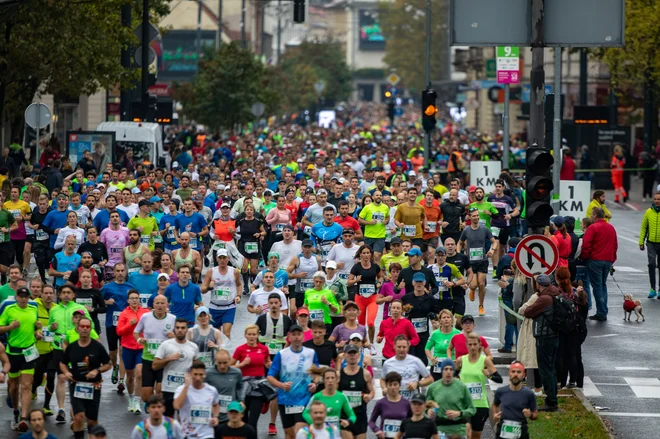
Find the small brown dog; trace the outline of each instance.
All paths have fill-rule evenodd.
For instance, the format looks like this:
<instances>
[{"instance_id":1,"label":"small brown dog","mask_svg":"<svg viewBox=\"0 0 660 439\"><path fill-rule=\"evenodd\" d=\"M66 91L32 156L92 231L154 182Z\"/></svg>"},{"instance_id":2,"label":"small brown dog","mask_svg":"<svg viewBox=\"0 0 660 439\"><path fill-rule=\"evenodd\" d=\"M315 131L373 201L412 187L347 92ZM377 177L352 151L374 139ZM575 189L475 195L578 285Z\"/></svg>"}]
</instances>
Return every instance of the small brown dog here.
<instances>
[{"instance_id":1,"label":"small brown dog","mask_svg":"<svg viewBox=\"0 0 660 439\"><path fill-rule=\"evenodd\" d=\"M640 315L642 317L642 321L645 321L645 318L642 312L642 306L640 300L633 300L633 296L630 294L626 294L624 297L623 310L624 308L624 321L626 320L630 321L630 318L633 310L637 317L636 322L639 322Z\"/></svg>"}]
</instances>

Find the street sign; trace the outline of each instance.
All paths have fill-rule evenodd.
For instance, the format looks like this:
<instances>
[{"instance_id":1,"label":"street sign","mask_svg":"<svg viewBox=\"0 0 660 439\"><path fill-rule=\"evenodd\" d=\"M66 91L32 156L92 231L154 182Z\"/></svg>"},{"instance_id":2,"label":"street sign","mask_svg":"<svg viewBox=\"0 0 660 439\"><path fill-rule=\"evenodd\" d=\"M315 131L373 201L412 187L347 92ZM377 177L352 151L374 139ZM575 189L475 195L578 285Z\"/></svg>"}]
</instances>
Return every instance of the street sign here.
<instances>
[{"instance_id":1,"label":"street sign","mask_svg":"<svg viewBox=\"0 0 660 439\"><path fill-rule=\"evenodd\" d=\"M397 73L393 72L387 76L387 82L392 86L396 86L401 80L400 76Z\"/></svg>"},{"instance_id":2,"label":"street sign","mask_svg":"<svg viewBox=\"0 0 660 439\"><path fill-rule=\"evenodd\" d=\"M496 66L497 70L497 82L501 84L516 84L520 82L519 73L519 47L511 46L501 46L497 48Z\"/></svg>"},{"instance_id":3,"label":"street sign","mask_svg":"<svg viewBox=\"0 0 660 439\"><path fill-rule=\"evenodd\" d=\"M591 181L560 180L559 216L571 216L575 218L577 227L582 219L586 217L587 208L591 198Z\"/></svg>"},{"instance_id":4,"label":"street sign","mask_svg":"<svg viewBox=\"0 0 660 439\"><path fill-rule=\"evenodd\" d=\"M548 274L554 272L558 265L559 260L558 249L550 238L543 235L529 235L521 240L516 249L514 257L516 265L523 274L531 279L535 273Z\"/></svg>"},{"instance_id":5,"label":"street sign","mask_svg":"<svg viewBox=\"0 0 660 439\"><path fill-rule=\"evenodd\" d=\"M52 116L50 109L47 105L39 102L29 105L25 111L24 117L27 125L34 129L40 129L44 128L50 124Z\"/></svg>"},{"instance_id":6,"label":"street sign","mask_svg":"<svg viewBox=\"0 0 660 439\"><path fill-rule=\"evenodd\" d=\"M320 80L314 84L314 88L317 94L320 95L322 94L326 87L326 82L322 80Z\"/></svg>"},{"instance_id":7,"label":"street sign","mask_svg":"<svg viewBox=\"0 0 660 439\"><path fill-rule=\"evenodd\" d=\"M142 67L143 63L142 62L142 46L141 46L136 49L134 57L136 64L140 67ZM148 54L148 61L147 66L149 66L155 62L157 56L156 53L152 47L149 47Z\"/></svg>"},{"instance_id":8,"label":"street sign","mask_svg":"<svg viewBox=\"0 0 660 439\"><path fill-rule=\"evenodd\" d=\"M148 39L150 42L154 40L159 34L158 28L151 23L148 23L149 28L148 31ZM142 24L141 22L135 30L134 29L134 34L139 41L142 41Z\"/></svg>"},{"instance_id":9,"label":"street sign","mask_svg":"<svg viewBox=\"0 0 660 439\"><path fill-rule=\"evenodd\" d=\"M470 185L472 185L483 188L486 193L487 194L493 191L495 187L495 181L498 179L501 172L501 161L472 161L470 164Z\"/></svg>"},{"instance_id":10,"label":"street sign","mask_svg":"<svg viewBox=\"0 0 660 439\"><path fill-rule=\"evenodd\" d=\"M258 103L254 103L251 107L251 112L255 117L259 117L263 115L265 111L265 104L264 104L260 102L256 102Z\"/></svg>"}]
</instances>

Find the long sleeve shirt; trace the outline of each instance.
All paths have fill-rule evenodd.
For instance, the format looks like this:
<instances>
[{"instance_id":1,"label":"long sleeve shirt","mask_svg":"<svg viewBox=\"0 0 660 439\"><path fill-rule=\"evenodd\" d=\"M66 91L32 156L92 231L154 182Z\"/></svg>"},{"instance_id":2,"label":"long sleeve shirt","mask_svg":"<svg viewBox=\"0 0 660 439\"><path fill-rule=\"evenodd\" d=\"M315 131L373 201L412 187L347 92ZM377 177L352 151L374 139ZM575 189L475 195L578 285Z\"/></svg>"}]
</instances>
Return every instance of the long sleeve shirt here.
<instances>
[{"instance_id":1,"label":"long sleeve shirt","mask_svg":"<svg viewBox=\"0 0 660 439\"><path fill-rule=\"evenodd\" d=\"M586 229L583 239L580 257L584 260L589 260L615 262L617 258L618 245L617 234L615 228L603 219L599 219Z\"/></svg>"},{"instance_id":2,"label":"long sleeve shirt","mask_svg":"<svg viewBox=\"0 0 660 439\"><path fill-rule=\"evenodd\" d=\"M121 337L120 344L121 342L121 347L136 350L144 348L138 344L133 334L141 316L151 311L145 308L139 307L135 311L129 306L120 314L116 329L117 335ZM135 320L135 324L130 324L130 320L134 318Z\"/></svg>"},{"instance_id":3,"label":"long sleeve shirt","mask_svg":"<svg viewBox=\"0 0 660 439\"><path fill-rule=\"evenodd\" d=\"M395 356L394 345L394 339L399 335L405 335L409 340L412 346L416 346L421 341L411 322L404 318L400 318L395 321L391 318L388 318L381 323L378 335L384 337L385 342L383 348L382 353L384 357L389 358Z\"/></svg>"}]
</instances>

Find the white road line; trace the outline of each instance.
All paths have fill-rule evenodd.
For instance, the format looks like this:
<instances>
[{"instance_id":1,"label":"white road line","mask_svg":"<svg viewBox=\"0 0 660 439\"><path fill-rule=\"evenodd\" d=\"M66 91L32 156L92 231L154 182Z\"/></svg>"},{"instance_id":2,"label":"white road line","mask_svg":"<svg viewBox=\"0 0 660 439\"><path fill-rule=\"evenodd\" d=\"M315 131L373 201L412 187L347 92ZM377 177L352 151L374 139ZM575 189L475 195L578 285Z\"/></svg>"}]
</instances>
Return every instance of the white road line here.
<instances>
[{"instance_id":1,"label":"white road line","mask_svg":"<svg viewBox=\"0 0 660 439\"><path fill-rule=\"evenodd\" d=\"M590 338L594 339L597 338L602 338L618 336L621 334L605 334L603 335L591 336Z\"/></svg>"},{"instance_id":2,"label":"white road line","mask_svg":"<svg viewBox=\"0 0 660 439\"><path fill-rule=\"evenodd\" d=\"M618 238L626 241L631 242L635 244L638 244L639 242L638 240L630 238L627 237L622 235L618 235Z\"/></svg>"},{"instance_id":3,"label":"white road line","mask_svg":"<svg viewBox=\"0 0 660 439\"><path fill-rule=\"evenodd\" d=\"M625 205L635 211L639 212L640 210L639 208L634 205L630 203L626 202Z\"/></svg>"},{"instance_id":4,"label":"white road line","mask_svg":"<svg viewBox=\"0 0 660 439\"><path fill-rule=\"evenodd\" d=\"M632 267L626 266L616 266L615 268L617 272L636 273L643 273L643 271Z\"/></svg>"},{"instance_id":5,"label":"white road line","mask_svg":"<svg viewBox=\"0 0 660 439\"><path fill-rule=\"evenodd\" d=\"M585 376L584 379L583 388L583 392L584 396L589 397L598 397L602 396L602 394L598 389L591 379L587 376Z\"/></svg>"},{"instance_id":6,"label":"white road line","mask_svg":"<svg viewBox=\"0 0 660 439\"><path fill-rule=\"evenodd\" d=\"M598 414L602 416L623 417L634 417L655 418L660 418L660 413L635 413L619 412L615 412L599 411Z\"/></svg>"},{"instance_id":7,"label":"white road line","mask_svg":"<svg viewBox=\"0 0 660 439\"><path fill-rule=\"evenodd\" d=\"M630 371L634 370L639 371L648 371L651 369L646 367L625 366L620 366L622 367L615 367L615 370L626 370Z\"/></svg>"}]
</instances>

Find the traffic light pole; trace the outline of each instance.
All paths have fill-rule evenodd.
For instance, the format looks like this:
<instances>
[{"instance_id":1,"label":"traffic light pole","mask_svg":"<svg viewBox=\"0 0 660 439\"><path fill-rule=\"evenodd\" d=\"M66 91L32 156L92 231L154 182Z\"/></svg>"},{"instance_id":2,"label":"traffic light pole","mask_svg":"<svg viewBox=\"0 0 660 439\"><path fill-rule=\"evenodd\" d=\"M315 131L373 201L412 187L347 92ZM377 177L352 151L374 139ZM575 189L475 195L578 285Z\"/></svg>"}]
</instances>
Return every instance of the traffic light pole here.
<instances>
[{"instance_id":1,"label":"traffic light pole","mask_svg":"<svg viewBox=\"0 0 660 439\"><path fill-rule=\"evenodd\" d=\"M544 84L545 80L544 63L544 0L532 0L532 67L530 77L530 125L528 143L538 142L539 147L546 147L544 136Z\"/></svg>"},{"instance_id":2,"label":"traffic light pole","mask_svg":"<svg viewBox=\"0 0 660 439\"><path fill-rule=\"evenodd\" d=\"M431 42L431 0L426 0L426 33L425 62L425 82L428 88L431 88L430 70ZM429 167L429 161L431 144L430 139L432 130L426 131L424 139L424 167Z\"/></svg>"},{"instance_id":3,"label":"traffic light pole","mask_svg":"<svg viewBox=\"0 0 660 439\"><path fill-rule=\"evenodd\" d=\"M120 121L129 121L131 120L130 116L131 94L130 90L125 87L122 87L120 93ZM131 26L131 19L132 7L131 3L124 3L121 8L121 25L130 28ZM127 69L131 67L131 57L129 47L125 46L122 46L121 53L121 66Z\"/></svg>"},{"instance_id":4,"label":"traffic light pole","mask_svg":"<svg viewBox=\"0 0 660 439\"><path fill-rule=\"evenodd\" d=\"M152 122L152 120L149 116L149 96L148 92L149 72L149 51L150 47L149 30L149 0L143 0L142 27L142 39L141 56L142 60L141 75L141 102L144 121L148 122Z\"/></svg>"}]
</instances>

